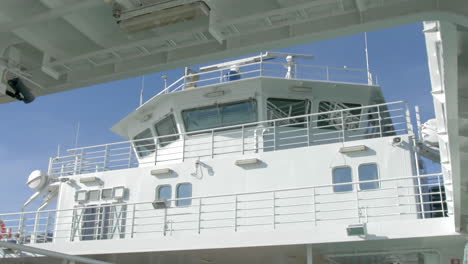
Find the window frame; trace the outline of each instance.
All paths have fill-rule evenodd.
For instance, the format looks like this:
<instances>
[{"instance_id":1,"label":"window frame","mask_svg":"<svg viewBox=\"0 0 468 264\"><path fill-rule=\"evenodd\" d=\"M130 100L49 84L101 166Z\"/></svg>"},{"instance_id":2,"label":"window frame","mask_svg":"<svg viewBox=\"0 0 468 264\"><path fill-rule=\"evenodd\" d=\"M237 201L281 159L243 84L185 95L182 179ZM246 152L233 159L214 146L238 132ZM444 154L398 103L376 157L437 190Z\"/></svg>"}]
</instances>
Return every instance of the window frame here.
<instances>
[{"instance_id":1,"label":"window frame","mask_svg":"<svg viewBox=\"0 0 468 264\"><path fill-rule=\"evenodd\" d=\"M132 139L132 144L134 148L136 155L140 158L145 158L152 155L152 154L156 152L157 145L154 139L155 137L153 130L150 128L145 128L134 136ZM148 150L139 150L140 146L138 146L136 141L140 142L144 142L146 140L151 140L153 141L153 145L147 144L146 143L144 147L152 146L155 148ZM151 136L150 138L146 138L136 139L137 136L148 130L149 132L150 130ZM145 153L148 152L148 154L144 155L141 154L144 153Z\"/></svg>"},{"instance_id":2,"label":"window frame","mask_svg":"<svg viewBox=\"0 0 468 264\"><path fill-rule=\"evenodd\" d=\"M177 207L189 207L192 205L193 189L193 184L190 182L183 182L177 184L175 190L175 199L176 199L175 203ZM179 197L179 190L180 186L184 185L186 184L190 185L190 196L188 197ZM189 204L179 204L182 202L186 202L184 201L188 201ZM180 199L182 200L179 200Z\"/></svg>"},{"instance_id":3,"label":"window frame","mask_svg":"<svg viewBox=\"0 0 468 264\"><path fill-rule=\"evenodd\" d=\"M250 98L246 100L235 101L217 104L214 104L206 106L191 108L182 110L180 113L185 131L189 136L192 135L209 132L211 130L222 130L224 127L239 126L246 124L258 122L259 118L259 110L257 100L254 98ZM221 107L245 103L249 102L253 104L253 109L254 111L253 115L255 116L254 121L244 122L236 124L230 125L223 125L222 117L220 113ZM218 120L221 125L207 128L191 130L188 128L186 120L184 113L197 110L205 110L208 109L216 109L218 114L217 117Z\"/></svg>"},{"instance_id":4,"label":"window frame","mask_svg":"<svg viewBox=\"0 0 468 264\"><path fill-rule=\"evenodd\" d=\"M337 166L332 168L332 188L334 193L349 193L354 191L353 177L353 171L352 167L347 165L342 165L344 166ZM338 169L343 169L345 168L349 169L350 173L350 180L349 184L345 184L349 182L347 182L335 183L335 170ZM339 191L336 190L337 187L344 187L348 185L351 186L351 190ZM344 184L342 185L334 186L336 185L334 184Z\"/></svg>"},{"instance_id":5,"label":"window frame","mask_svg":"<svg viewBox=\"0 0 468 264\"><path fill-rule=\"evenodd\" d=\"M171 144L172 143L177 140L180 139L180 131L174 113L170 113L164 116L153 124L153 128L156 136L156 141L155 143L160 147L164 147ZM169 118L171 119L175 128L176 132L175 134L161 135L160 135L159 131L158 133L157 124L163 121L168 118ZM169 142L162 142L161 138L159 137L163 137L163 139L169 139ZM174 138L174 139L171 138L175 137Z\"/></svg>"},{"instance_id":6,"label":"window frame","mask_svg":"<svg viewBox=\"0 0 468 264\"><path fill-rule=\"evenodd\" d=\"M154 197L158 200L162 200L163 199L167 200L171 200L173 196L173 190L172 185L168 184L161 184L156 187L156 197ZM160 198L160 192L162 188L164 188L165 187L169 187L170 189L170 195L169 199L164 198Z\"/></svg>"},{"instance_id":7,"label":"window frame","mask_svg":"<svg viewBox=\"0 0 468 264\"><path fill-rule=\"evenodd\" d=\"M371 183L361 183L364 184L377 184L377 187L375 188L366 189L362 189L361 186L360 170L361 166L370 165L375 165L377 176L375 180L379 180L380 178L380 173L378 164L375 162L371 162L367 163L363 163L358 165L358 179L359 183L358 185L359 191L368 191L377 190L381 188L381 184L379 181Z\"/></svg>"},{"instance_id":8,"label":"window frame","mask_svg":"<svg viewBox=\"0 0 468 264\"><path fill-rule=\"evenodd\" d=\"M327 118L323 118L324 114L325 113L337 111L345 111L350 109L359 110L359 114L354 114L350 113L352 117L359 116L359 119L357 127L349 127L348 119L347 121L348 116L345 116L345 122L346 126L345 126L344 130L351 130L363 127L362 126L362 122L366 115L366 109L364 109L365 105L358 103L354 103L334 101L319 100L317 104L317 112L315 128L322 129L332 131L339 131L343 129L336 128L336 125L331 124L330 119L334 119L329 116ZM335 104L339 103L345 105L357 105L352 107L339 109L340 110L334 110L322 112L320 111L320 107L322 103ZM321 124L321 122L328 122L328 124ZM360 109L354 109L358 107ZM356 121L352 121L353 123ZM338 125L342 125L341 123Z\"/></svg>"}]
</instances>

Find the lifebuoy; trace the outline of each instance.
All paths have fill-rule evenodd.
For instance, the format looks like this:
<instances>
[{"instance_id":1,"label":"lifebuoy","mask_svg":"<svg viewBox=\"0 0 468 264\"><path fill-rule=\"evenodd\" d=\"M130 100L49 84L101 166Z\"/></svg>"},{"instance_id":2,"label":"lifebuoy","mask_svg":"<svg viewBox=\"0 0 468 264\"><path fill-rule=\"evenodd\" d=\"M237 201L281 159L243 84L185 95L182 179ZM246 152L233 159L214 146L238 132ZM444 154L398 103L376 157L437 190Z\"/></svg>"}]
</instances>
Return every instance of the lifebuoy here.
<instances>
[{"instance_id":1,"label":"lifebuoy","mask_svg":"<svg viewBox=\"0 0 468 264\"><path fill-rule=\"evenodd\" d=\"M7 231L7 229L5 224L1 219L0 221L0 239L2 239L5 237L3 236L8 236Z\"/></svg>"}]
</instances>

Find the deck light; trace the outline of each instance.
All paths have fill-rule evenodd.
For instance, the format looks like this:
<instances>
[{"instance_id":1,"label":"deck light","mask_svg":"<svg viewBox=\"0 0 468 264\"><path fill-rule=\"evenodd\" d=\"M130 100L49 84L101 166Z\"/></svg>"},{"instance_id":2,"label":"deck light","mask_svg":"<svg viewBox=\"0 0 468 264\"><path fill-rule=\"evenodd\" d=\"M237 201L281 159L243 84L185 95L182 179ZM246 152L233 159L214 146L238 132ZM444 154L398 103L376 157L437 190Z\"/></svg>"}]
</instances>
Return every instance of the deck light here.
<instances>
[{"instance_id":1,"label":"deck light","mask_svg":"<svg viewBox=\"0 0 468 264\"><path fill-rule=\"evenodd\" d=\"M235 161L235 165L240 166L247 165L256 164L260 162L260 160L256 158L251 158L253 159L247 159L237 160Z\"/></svg>"},{"instance_id":2,"label":"deck light","mask_svg":"<svg viewBox=\"0 0 468 264\"><path fill-rule=\"evenodd\" d=\"M366 149L368 148L364 145L356 145L358 146L341 147L339 150L340 153L345 153L360 152L368 150Z\"/></svg>"},{"instance_id":3,"label":"deck light","mask_svg":"<svg viewBox=\"0 0 468 264\"><path fill-rule=\"evenodd\" d=\"M122 186L118 186L120 187L115 187L113 190L113 198L118 200L122 200L124 198L125 192L125 188Z\"/></svg>"},{"instance_id":4,"label":"deck light","mask_svg":"<svg viewBox=\"0 0 468 264\"><path fill-rule=\"evenodd\" d=\"M161 199L159 200L155 200L152 204L154 209L164 209L168 207L167 204L168 201L165 199Z\"/></svg>"},{"instance_id":5,"label":"deck light","mask_svg":"<svg viewBox=\"0 0 468 264\"><path fill-rule=\"evenodd\" d=\"M166 175L171 173L173 171L169 168L161 168L163 169L159 169L151 170L151 175L156 176Z\"/></svg>"},{"instance_id":6,"label":"deck light","mask_svg":"<svg viewBox=\"0 0 468 264\"><path fill-rule=\"evenodd\" d=\"M93 183L100 182L100 179L97 177L82 177L84 178L80 178L80 183L86 184L87 183Z\"/></svg>"},{"instance_id":7,"label":"deck light","mask_svg":"<svg viewBox=\"0 0 468 264\"><path fill-rule=\"evenodd\" d=\"M357 224L353 225L350 225L346 228L348 237L349 236L362 236L366 235L366 225L364 224Z\"/></svg>"},{"instance_id":8,"label":"deck light","mask_svg":"<svg viewBox=\"0 0 468 264\"><path fill-rule=\"evenodd\" d=\"M88 199L88 192L84 190L82 191L77 191L75 195L75 201L82 203L82 202L86 202Z\"/></svg>"},{"instance_id":9,"label":"deck light","mask_svg":"<svg viewBox=\"0 0 468 264\"><path fill-rule=\"evenodd\" d=\"M312 88L310 87L292 86L294 87L290 87L290 90L296 92L311 92L312 90Z\"/></svg>"},{"instance_id":10,"label":"deck light","mask_svg":"<svg viewBox=\"0 0 468 264\"><path fill-rule=\"evenodd\" d=\"M204 96L208 98L210 98L219 97L224 95L224 91L213 91L215 92L210 92L205 94Z\"/></svg>"}]
</instances>

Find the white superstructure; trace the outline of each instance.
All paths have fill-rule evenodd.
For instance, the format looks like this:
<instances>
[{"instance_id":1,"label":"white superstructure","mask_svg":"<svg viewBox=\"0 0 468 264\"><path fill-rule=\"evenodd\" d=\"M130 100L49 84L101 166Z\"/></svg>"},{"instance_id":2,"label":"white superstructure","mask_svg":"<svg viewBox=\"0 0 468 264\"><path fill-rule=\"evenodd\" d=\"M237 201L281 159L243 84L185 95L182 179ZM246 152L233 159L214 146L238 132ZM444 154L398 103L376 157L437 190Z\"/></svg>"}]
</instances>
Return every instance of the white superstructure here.
<instances>
[{"instance_id":1,"label":"white superstructure","mask_svg":"<svg viewBox=\"0 0 468 264\"><path fill-rule=\"evenodd\" d=\"M186 69L185 75L116 124L112 129L129 141L73 149L51 158L48 173L33 172L29 182L38 192L30 200L45 194L43 205L38 210L0 215L7 228L2 238L13 242L75 255L92 255L99 259L116 263L140 262L183 263L421 263L437 263L452 256L461 257L464 238L456 232L451 207L453 198L441 173L421 175L419 153L424 143L413 128L412 113L405 102L385 102L380 87L369 80L372 76L367 70L313 66L299 63L301 56L294 54L263 53L256 57L194 69ZM43 210L55 198L58 204L55 210ZM450 249L440 249L441 244L451 245Z\"/></svg>"}]
</instances>

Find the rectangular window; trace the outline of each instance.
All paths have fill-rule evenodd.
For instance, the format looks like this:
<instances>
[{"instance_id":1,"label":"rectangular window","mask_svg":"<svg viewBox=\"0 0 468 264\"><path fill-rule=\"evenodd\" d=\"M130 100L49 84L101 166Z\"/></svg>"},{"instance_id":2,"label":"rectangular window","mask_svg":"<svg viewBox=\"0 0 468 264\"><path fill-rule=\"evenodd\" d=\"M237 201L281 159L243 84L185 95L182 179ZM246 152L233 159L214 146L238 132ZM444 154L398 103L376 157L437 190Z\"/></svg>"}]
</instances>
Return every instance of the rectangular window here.
<instances>
[{"instance_id":1,"label":"rectangular window","mask_svg":"<svg viewBox=\"0 0 468 264\"><path fill-rule=\"evenodd\" d=\"M127 206L125 205L120 206L112 205L104 205L100 207L89 207L83 209L81 221L81 232L80 236L81 240L99 240L112 239L115 235L119 235L120 239L125 237L126 223L126 214Z\"/></svg>"},{"instance_id":2,"label":"rectangular window","mask_svg":"<svg viewBox=\"0 0 468 264\"><path fill-rule=\"evenodd\" d=\"M184 198L191 198L192 196L192 184L188 183L182 183L177 186L177 198L182 200L177 200L176 205L179 206L190 206L191 204L191 199L181 199Z\"/></svg>"},{"instance_id":3,"label":"rectangular window","mask_svg":"<svg viewBox=\"0 0 468 264\"><path fill-rule=\"evenodd\" d=\"M333 184L343 184L343 185L338 185L333 187L334 192L345 192L352 191L353 189L353 185L351 184L344 184L342 183L351 183L352 181L352 171L350 167L339 167L333 169L333 176L332 178Z\"/></svg>"},{"instance_id":4,"label":"rectangular window","mask_svg":"<svg viewBox=\"0 0 468 264\"><path fill-rule=\"evenodd\" d=\"M162 185L157 187L157 199L160 200L164 199L169 200L172 198L172 187L169 185Z\"/></svg>"},{"instance_id":5,"label":"rectangular window","mask_svg":"<svg viewBox=\"0 0 468 264\"><path fill-rule=\"evenodd\" d=\"M362 109L345 110L351 108L361 107L363 105L351 103L331 102L323 101L319 103L319 107L318 111L319 113L317 127L324 129L335 130L343 130L343 120L344 122L344 129L354 129L359 128L360 124L361 116Z\"/></svg>"},{"instance_id":6,"label":"rectangular window","mask_svg":"<svg viewBox=\"0 0 468 264\"><path fill-rule=\"evenodd\" d=\"M225 104L181 111L186 131L188 132L234 125L255 122L257 121L257 109L255 100L250 100L248 101Z\"/></svg>"},{"instance_id":7,"label":"rectangular window","mask_svg":"<svg viewBox=\"0 0 468 264\"><path fill-rule=\"evenodd\" d=\"M137 151L138 156L142 158L147 156L150 155L155 152L155 145L153 137L153 135L150 129L145 129L145 130L138 134L134 137L134 144Z\"/></svg>"},{"instance_id":8,"label":"rectangular window","mask_svg":"<svg viewBox=\"0 0 468 264\"><path fill-rule=\"evenodd\" d=\"M178 131L175 120L173 115L171 114L159 121L155 124L155 130L157 134L158 138L158 141L161 147L163 147L173 142L178 139L179 139ZM168 137L160 137L162 136L166 136ZM169 135L173 135L171 136L167 136Z\"/></svg>"},{"instance_id":9,"label":"rectangular window","mask_svg":"<svg viewBox=\"0 0 468 264\"><path fill-rule=\"evenodd\" d=\"M359 177L359 181L367 181L378 180L378 171L377 164L361 164L358 169ZM367 183L360 183L359 186L360 190L365 190L378 189L380 186L379 182L371 182Z\"/></svg>"},{"instance_id":10,"label":"rectangular window","mask_svg":"<svg viewBox=\"0 0 468 264\"><path fill-rule=\"evenodd\" d=\"M267 119L270 120L278 119L287 118L295 116L305 115L310 113L311 105L309 100L297 100L289 99L271 98L267 98ZM295 126L302 127L306 127L305 121L308 119L304 117L299 118L291 119L275 122L276 125L284 125L291 124Z\"/></svg>"}]
</instances>

